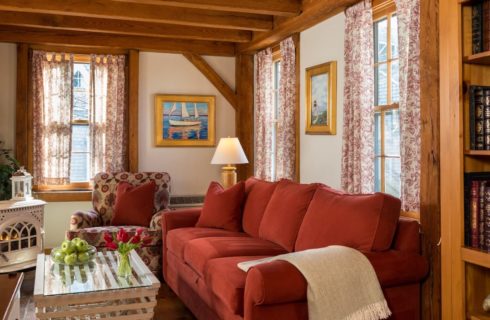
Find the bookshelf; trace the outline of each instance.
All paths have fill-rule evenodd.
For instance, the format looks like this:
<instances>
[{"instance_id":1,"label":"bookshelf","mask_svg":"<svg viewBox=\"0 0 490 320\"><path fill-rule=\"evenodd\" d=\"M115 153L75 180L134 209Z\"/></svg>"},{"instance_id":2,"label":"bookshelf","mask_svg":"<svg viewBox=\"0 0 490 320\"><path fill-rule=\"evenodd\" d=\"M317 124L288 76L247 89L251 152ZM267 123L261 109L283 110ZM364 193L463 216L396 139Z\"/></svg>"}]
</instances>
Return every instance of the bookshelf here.
<instances>
[{"instance_id":1,"label":"bookshelf","mask_svg":"<svg viewBox=\"0 0 490 320\"><path fill-rule=\"evenodd\" d=\"M466 319L471 320L490 320L490 313L483 310L482 302L490 292L490 254L481 250L465 246L464 195L464 173L473 172L490 172L490 150L470 150L470 85L490 86L490 51L472 54L472 6L482 0L448 0L439 2L440 6L439 26L440 30L440 91L441 151L441 225L442 247L441 251L442 269L442 318L454 320Z\"/></svg>"}]
</instances>

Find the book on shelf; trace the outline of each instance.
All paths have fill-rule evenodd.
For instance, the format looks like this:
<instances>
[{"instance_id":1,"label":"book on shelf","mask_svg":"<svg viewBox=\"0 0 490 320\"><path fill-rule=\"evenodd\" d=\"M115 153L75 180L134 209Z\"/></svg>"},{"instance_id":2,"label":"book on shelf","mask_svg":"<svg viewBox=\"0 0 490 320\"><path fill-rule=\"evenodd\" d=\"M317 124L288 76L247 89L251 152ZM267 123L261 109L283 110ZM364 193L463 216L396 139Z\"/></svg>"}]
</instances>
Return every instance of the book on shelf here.
<instances>
[{"instance_id":1,"label":"book on shelf","mask_svg":"<svg viewBox=\"0 0 490 320\"><path fill-rule=\"evenodd\" d=\"M490 150L490 87L486 86L476 86L472 85L469 90L470 98L469 96L470 104L469 114L470 148L472 150Z\"/></svg>"},{"instance_id":2,"label":"book on shelf","mask_svg":"<svg viewBox=\"0 0 490 320\"><path fill-rule=\"evenodd\" d=\"M480 2L472 5L472 20L471 18L472 26L472 53L475 54L479 53L483 51L483 38L484 40L483 31L483 4Z\"/></svg>"},{"instance_id":3,"label":"book on shelf","mask_svg":"<svg viewBox=\"0 0 490 320\"><path fill-rule=\"evenodd\" d=\"M490 172L473 172L464 174L464 240L466 246L486 251L490 251Z\"/></svg>"}]
</instances>

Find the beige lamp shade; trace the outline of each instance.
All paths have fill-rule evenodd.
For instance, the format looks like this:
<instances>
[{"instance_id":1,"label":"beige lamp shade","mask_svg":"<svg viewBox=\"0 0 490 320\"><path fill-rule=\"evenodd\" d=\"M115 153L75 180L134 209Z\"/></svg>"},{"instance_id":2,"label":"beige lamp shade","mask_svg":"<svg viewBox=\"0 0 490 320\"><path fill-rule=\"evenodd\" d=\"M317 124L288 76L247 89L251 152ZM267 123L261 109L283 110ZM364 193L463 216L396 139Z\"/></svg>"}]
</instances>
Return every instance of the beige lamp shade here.
<instances>
[{"instance_id":1,"label":"beige lamp shade","mask_svg":"<svg viewBox=\"0 0 490 320\"><path fill-rule=\"evenodd\" d=\"M228 137L226 138L221 138L217 147L214 155L211 161L211 164L239 164L248 163L248 160L239 141L237 137Z\"/></svg>"}]
</instances>

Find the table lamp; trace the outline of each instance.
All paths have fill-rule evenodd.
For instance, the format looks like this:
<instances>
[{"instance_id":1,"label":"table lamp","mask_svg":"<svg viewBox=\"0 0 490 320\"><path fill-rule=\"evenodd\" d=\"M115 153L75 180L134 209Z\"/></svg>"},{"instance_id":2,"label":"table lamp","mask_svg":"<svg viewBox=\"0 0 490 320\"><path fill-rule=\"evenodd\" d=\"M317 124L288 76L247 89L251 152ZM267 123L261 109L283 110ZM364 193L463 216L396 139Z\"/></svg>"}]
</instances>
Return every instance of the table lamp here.
<instances>
[{"instance_id":1,"label":"table lamp","mask_svg":"<svg viewBox=\"0 0 490 320\"><path fill-rule=\"evenodd\" d=\"M221 174L222 178L223 187L226 188L233 186L237 181L236 167L232 165L237 164L241 164L248 163L248 160L237 137L228 137L226 138L221 138L211 161L211 164L219 164L223 165Z\"/></svg>"}]
</instances>

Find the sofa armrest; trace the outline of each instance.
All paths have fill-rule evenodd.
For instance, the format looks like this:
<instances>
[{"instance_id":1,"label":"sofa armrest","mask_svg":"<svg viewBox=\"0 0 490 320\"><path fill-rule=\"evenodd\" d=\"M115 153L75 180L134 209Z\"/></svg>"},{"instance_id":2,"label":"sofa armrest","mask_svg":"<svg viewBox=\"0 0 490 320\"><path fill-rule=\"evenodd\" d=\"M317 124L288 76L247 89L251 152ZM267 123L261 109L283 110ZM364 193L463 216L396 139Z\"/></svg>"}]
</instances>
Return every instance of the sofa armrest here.
<instances>
[{"instance_id":1,"label":"sofa armrest","mask_svg":"<svg viewBox=\"0 0 490 320\"><path fill-rule=\"evenodd\" d=\"M253 267L248 271L245 286L245 305L269 305L273 304L294 302L306 300L307 282L301 273L293 265L285 261L278 260L258 265Z\"/></svg>"},{"instance_id":2,"label":"sofa armrest","mask_svg":"<svg viewBox=\"0 0 490 320\"><path fill-rule=\"evenodd\" d=\"M194 208L190 209L187 209L171 211L163 213L161 221L162 231L165 236L170 230L179 228L194 227L198 220L201 212L201 208Z\"/></svg>"},{"instance_id":3,"label":"sofa armrest","mask_svg":"<svg viewBox=\"0 0 490 320\"><path fill-rule=\"evenodd\" d=\"M157 212L152 216L149 227L150 230L161 230L162 228L162 224L163 214L166 212L170 212L170 209L164 209L162 210Z\"/></svg>"},{"instance_id":4,"label":"sofa armrest","mask_svg":"<svg viewBox=\"0 0 490 320\"><path fill-rule=\"evenodd\" d=\"M306 280L297 268L288 262L279 260L258 265L253 267L248 271L245 288L245 305L249 304L254 305L267 305L283 303L301 302L306 300L307 284ZM428 263L426 259L420 255L391 250L383 252L363 252L373 266L381 286L384 288L419 282L428 274Z\"/></svg>"},{"instance_id":5,"label":"sofa armrest","mask_svg":"<svg viewBox=\"0 0 490 320\"><path fill-rule=\"evenodd\" d=\"M97 227L101 226L101 222L100 215L93 209L87 212L83 211L77 211L71 215L69 231L76 231L84 228Z\"/></svg>"}]
</instances>

